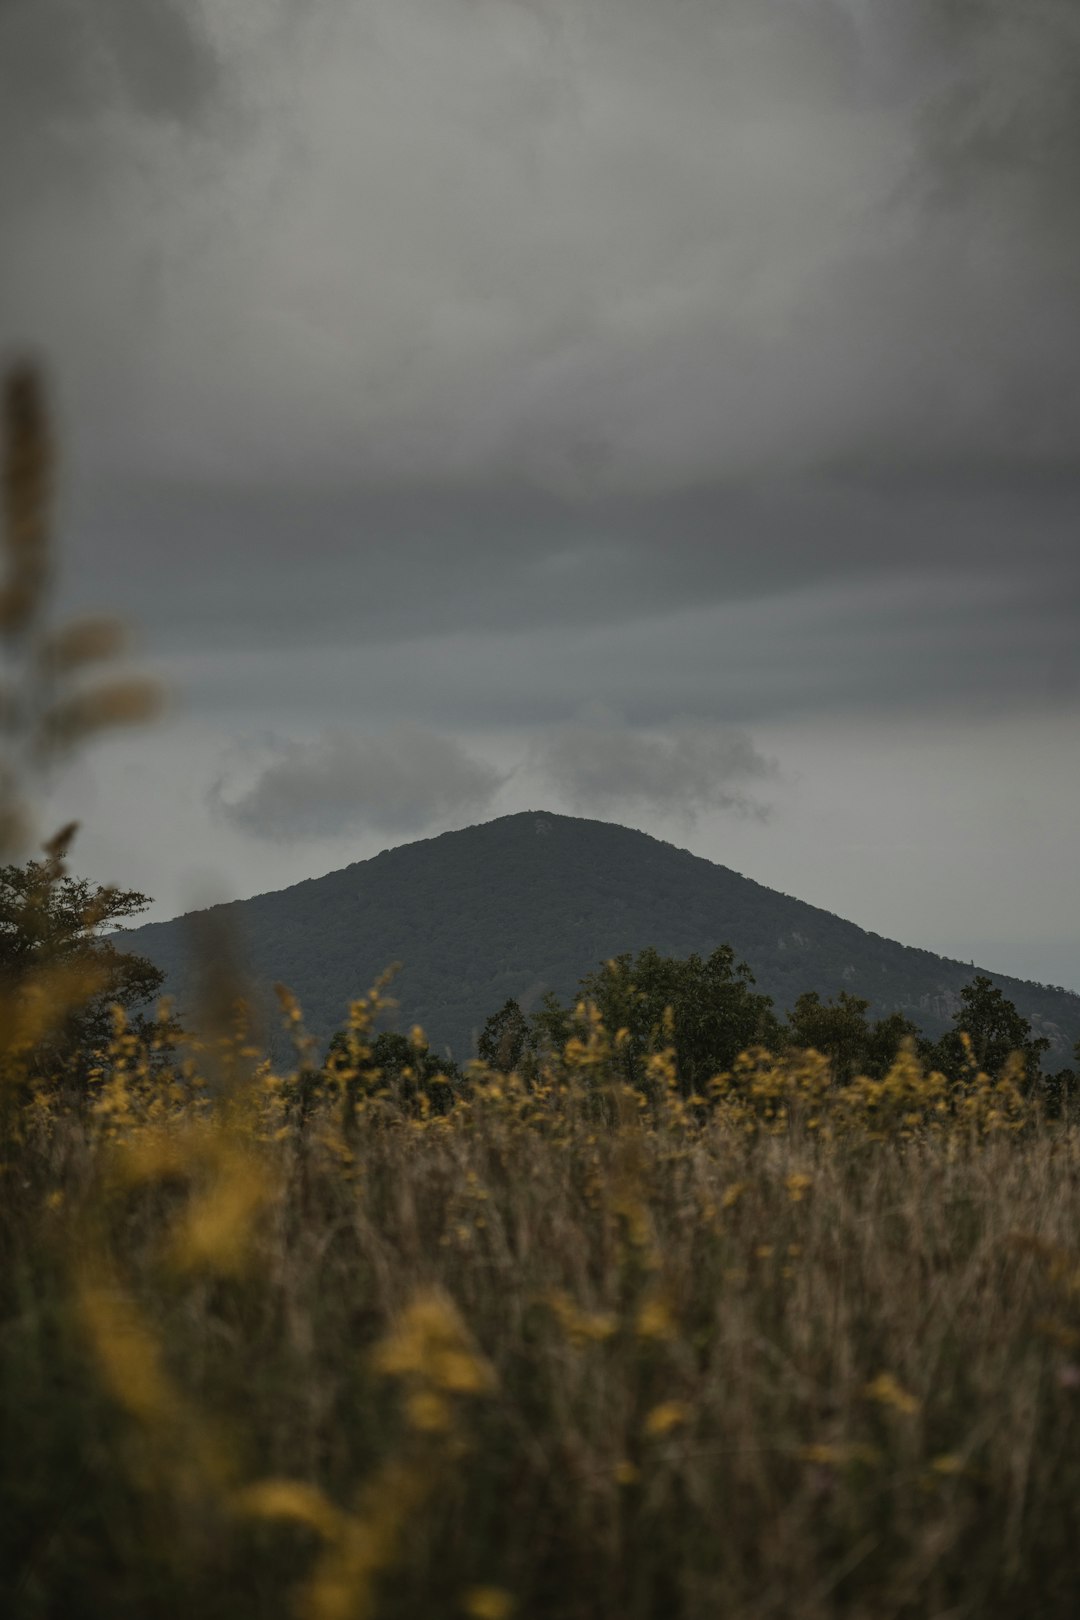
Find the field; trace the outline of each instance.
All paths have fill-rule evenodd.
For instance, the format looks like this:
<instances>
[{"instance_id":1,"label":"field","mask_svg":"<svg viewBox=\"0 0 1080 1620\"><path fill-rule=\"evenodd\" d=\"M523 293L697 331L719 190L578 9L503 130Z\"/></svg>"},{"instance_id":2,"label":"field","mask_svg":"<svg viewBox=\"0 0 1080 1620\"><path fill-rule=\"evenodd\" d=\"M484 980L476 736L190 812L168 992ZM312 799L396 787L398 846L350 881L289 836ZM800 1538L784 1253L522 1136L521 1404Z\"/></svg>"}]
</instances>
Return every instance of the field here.
<instances>
[{"instance_id":1,"label":"field","mask_svg":"<svg viewBox=\"0 0 1080 1620\"><path fill-rule=\"evenodd\" d=\"M1080 1132L1025 1102L1009 1074L948 1089L903 1052L887 1080L832 1087L824 1060L750 1054L699 1097L682 1095L669 1055L658 1053L642 1090L619 1083L616 1042L592 1018L531 1084L475 1066L463 1095L448 1109L440 1087L357 1085L378 991L352 1006L352 1048L329 1070L277 1076L237 1034L174 1050L118 1029L83 1102L38 1085L8 1092L1 1214L3 1499L0 1608L9 1616L397 1617L726 1617L742 1620L1075 1614L1080 1596Z\"/></svg>"}]
</instances>

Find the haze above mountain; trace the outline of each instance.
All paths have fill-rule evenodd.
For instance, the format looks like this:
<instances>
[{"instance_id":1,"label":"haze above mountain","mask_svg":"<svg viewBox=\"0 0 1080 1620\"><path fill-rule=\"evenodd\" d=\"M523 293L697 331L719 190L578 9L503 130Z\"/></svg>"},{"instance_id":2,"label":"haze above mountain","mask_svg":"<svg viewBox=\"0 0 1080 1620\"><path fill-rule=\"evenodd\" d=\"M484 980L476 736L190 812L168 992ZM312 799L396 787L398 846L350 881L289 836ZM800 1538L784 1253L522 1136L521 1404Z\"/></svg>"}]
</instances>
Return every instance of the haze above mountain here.
<instances>
[{"instance_id":1,"label":"haze above mountain","mask_svg":"<svg viewBox=\"0 0 1080 1620\"><path fill-rule=\"evenodd\" d=\"M395 985L398 1028L421 1024L434 1049L461 1061L472 1057L479 1028L511 996L530 1011L549 990L568 1001L584 974L615 954L652 947L682 957L730 943L783 1015L806 989L828 997L846 991L867 998L875 1017L900 1009L934 1037L950 1025L960 990L977 967L897 943L634 829L542 811L527 811L383 851L378 856L287 888L128 931L124 943L162 967L183 1019L196 1005L198 918L222 925L251 981L256 1004L271 1031L279 1022L271 986L280 981L297 994L308 1030L323 1043L346 1021L348 1005L392 962L403 964ZM1051 1045L1050 1061L1063 1061L1080 1035L1080 995L994 973L980 965Z\"/></svg>"}]
</instances>

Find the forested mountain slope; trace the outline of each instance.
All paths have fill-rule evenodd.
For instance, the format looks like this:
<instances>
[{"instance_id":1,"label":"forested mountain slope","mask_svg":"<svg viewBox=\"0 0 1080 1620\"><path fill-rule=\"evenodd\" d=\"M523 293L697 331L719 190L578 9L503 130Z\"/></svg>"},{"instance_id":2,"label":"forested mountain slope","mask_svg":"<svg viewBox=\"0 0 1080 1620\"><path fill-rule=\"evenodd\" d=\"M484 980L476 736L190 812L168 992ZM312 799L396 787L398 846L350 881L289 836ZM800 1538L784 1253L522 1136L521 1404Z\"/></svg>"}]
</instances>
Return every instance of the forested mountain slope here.
<instances>
[{"instance_id":1,"label":"forested mountain slope","mask_svg":"<svg viewBox=\"0 0 1080 1620\"><path fill-rule=\"evenodd\" d=\"M680 957L728 943L750 964L758 983L784 1014L804 989L830 996L844 990L869 999L873 1017L901 1009L933 1037L949 1026L960 988L983 970L1051 1044L1047 1064L1064 1063L1080 1033L1080 996L1001 975L896 943L655 838L617 825L544 812L524 812L398 847L319 878L212 910L226 923L272 1023L277 1020L270 985L283 980L299 997L308 1029L324 1041L345 1019L347 1005L393 960L404 964L395 984L399 1028L422 1024L434 1049L467 1060L484 1019L512 995L529 1011L548 989L568 1000L583 974L614 954L651 947ZM184 918L129 930L124 943L160 965L182 1017L193 996L192 930Z\"/></svg>"}]
</instances>

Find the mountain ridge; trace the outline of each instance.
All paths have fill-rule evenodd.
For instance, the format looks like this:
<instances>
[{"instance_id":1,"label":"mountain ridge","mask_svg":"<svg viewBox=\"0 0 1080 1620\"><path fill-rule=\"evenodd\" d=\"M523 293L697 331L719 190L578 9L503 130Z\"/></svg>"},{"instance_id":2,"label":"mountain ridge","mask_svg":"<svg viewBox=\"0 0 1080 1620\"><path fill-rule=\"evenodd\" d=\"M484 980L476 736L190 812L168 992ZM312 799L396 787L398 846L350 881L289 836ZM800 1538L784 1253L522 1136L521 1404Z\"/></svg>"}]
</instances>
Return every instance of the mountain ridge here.
<instances>
[{"instance_id":1,"label":"mountain ridge","mask_svg":"<svg viewBox=\"0 0 1080 1620\"><path fill-rule=\"evenodd\" d=\"M271 1050L284 1053L270 985L283 981L298 996L308 1030L323 1042L346 1021L347 1006L394 960L404 964L394 986L402 1028L420 1022L436 1051L463 1060L471 1056L483 1020L512 995L528 1010L548 989L569 1000L583 974L613 955L654 946L663 953L684 956L730 943L783 1015L804 989L832 997L844 989L869 1000L873 1017L901 1010L934 1037L949 1026L963 985L983 970L1051 1042L1050 1066L1066 1062L1080 1031L1080 996L906 946L635 828L542 810L522 811L383 850L376 856L287 887L124 931L124 944L160 965L182 1018L192 1005L196 967L192 920L210 913L230 929L268 1027Z\"/></svg>"}]
</instances>

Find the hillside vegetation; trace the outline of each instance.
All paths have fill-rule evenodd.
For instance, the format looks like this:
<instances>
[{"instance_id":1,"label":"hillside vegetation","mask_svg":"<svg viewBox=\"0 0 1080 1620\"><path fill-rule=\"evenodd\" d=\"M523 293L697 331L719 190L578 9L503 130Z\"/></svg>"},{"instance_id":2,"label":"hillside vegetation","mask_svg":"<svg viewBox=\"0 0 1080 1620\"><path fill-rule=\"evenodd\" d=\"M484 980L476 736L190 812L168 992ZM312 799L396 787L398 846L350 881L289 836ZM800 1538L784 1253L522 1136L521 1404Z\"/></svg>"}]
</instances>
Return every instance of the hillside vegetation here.
<instances>
[{"instance_id":1,"label":"hillside vegetation","mask_svg":"<svg viewBox=\"0 0 1080 1620\"><path fill-rule=\"evenodd\" d=\"M611 957L652 947L667 956L708 955L725 943L749 963L758 987L784 1016L806 990L831 998L843 991L867 1000L876 1018L900 1011L933 1038L946 1031L975 968L891 941L633 829L545 812L525 812L406 845L288 889L212 909L212 919L229 929L272 1030L272 983L283 981L298 995L311 1033L324 1043L341 1024L350 998L395 960L403 965L395 986L403 1029L419 1021L436 1051L467 1061L486 1018L509 998L534 1011L547 991L568 1002L583 977ZM1065 1062L1080 1034L1080 995L991 973L990 978L1049 1042L1051 1066ZM188 918L134 928L124 943L161 967L181 1011L193 1002L200 934Z\"/></svg>"}]
</instances>

